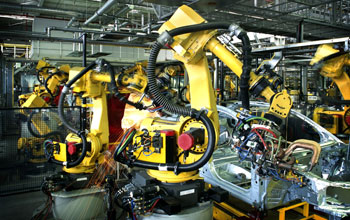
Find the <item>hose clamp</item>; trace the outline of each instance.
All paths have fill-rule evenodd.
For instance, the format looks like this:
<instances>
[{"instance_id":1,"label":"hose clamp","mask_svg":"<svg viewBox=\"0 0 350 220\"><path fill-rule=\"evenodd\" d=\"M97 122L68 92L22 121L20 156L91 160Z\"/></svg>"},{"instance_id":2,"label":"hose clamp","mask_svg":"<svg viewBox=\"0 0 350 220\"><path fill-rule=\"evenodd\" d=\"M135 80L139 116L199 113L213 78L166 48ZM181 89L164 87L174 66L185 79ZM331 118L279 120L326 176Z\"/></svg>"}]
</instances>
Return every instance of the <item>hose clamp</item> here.
<instances>
[{"instance_id":1,"label":"hose clamp","mask_svg":"<svg viewBox=\"0 0 350 220\"><path fill-rule=\"evenodd\" d=\"M235 25L234 23L230 25L228 29L230 31L229 35L232 37L233 36L239 36L239 34L243 31L244 31L243 29L236 24Z\"/></svg>"},{"instance_id":2,"label":"hose clamp","mask_svg":"<svg viewBox=\"0 0 350 220\"><path fill-rule=\"evenodd\" d=\"M163 166L160 164L158 166L158 170L161 171L168 171L168 166L167 165Z\"/></svg>"},{"instance_id":3,"label":"hose clamp","mask_svg":"<svg viewBox=\"0 0 350 220\"><path fill-rule=\"evenodd\" d=\"M70 88L69 87L65 85L62 90L61 92L65 94L67 94L68 93Z\"/></svg>"},{"instance_id":4,"label":"hose clamp","mask_svg":"<svg viewBox=\"0 0 350 220\"><path fill-rule=\"evenodd\" d=\"M173 38L169 33L168 31L164 31L157 39L157 42L164 46L164 45L168 44L168 45L172 44L174 40L173 39Z\"/></svg>"},{"instance_id":5,"label":"hose clamp","mask_svg":"<svg viewBox=\"0 0 350 220\"><path fill-rule=\"evenodd\" d=\"M97 58L95 62L97 65L101 66L105 64L105 60L102 58Z\"/></svg>"},{"instance_id":6,"label":"hose clamp","mask_svg":"<svg viewBox=\"0 0 350 220\"><path fill-rule=\"evenodd\" d=\"M198 121L203 113L205 113L206 115L207 111L207 110L203 108L199 111L195 109L191 109L191 117L196 119Z\"/></svg>"},{"instance_id":7,"label":"hose clamp","mask_svg":"<svg viewBox=\"0 0 350 220\"><path fill-rule=\"evenodd\" d=\"M105 60L102 58L97 58L95 61L95 62L97 66L97 71L100 72L105 64Z\"/></svg>"},{"instance_id":8,"label":"hose clamp","mask_svg":"<svg viewBox=\"0 0 350 220\"><path fill-rule=\"evenodd\" d=\"M180 163L181 162L177 161L174 166L174 174L177 175L179 174L178 168L180 164Z\"/></svg>"}]
</instances>

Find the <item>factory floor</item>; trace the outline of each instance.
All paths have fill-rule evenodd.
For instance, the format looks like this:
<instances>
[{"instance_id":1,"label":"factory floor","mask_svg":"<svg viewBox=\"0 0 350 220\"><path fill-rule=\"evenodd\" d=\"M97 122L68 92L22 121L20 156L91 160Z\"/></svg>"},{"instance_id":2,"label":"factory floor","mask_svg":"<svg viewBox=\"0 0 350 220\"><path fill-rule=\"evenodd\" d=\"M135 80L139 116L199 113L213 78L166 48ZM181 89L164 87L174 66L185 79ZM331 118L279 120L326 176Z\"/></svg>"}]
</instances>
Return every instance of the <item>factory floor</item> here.
<instances>
[{"instance_id":1,"label":"factory floor","mask_svg":"<svg viewBox=\"0 0 350 220\"><path fill-rule=\"evenodd\" d=\"M46 202L46 196L40 191L34 191L36 192L31 192L15 194L14 195L2 196L0 198L0 202L1 206L0 211L0 219L5 220L27 220L31 219L34 211L41 205Z\"/></svg>"},{"instance_id":2,"label":"factory floor","mask_svg":"<svg viewBox=\"0 0 350 220\"><path fill-rule=\"evenodd\" d=\"M46 196L40 191L35 191L33 192L29 192L10 195L0 197L0 202L1 206L0 211L0 220L12 220L14 219L19 220L27 220L31 219L34 211L43 204L46 200ZM236 201L233 197L231 202L235 202L236 208L238 208L242 211L251 212L251 206L245 204L239 201ZM270 210L267 217L263 219L270 220L274 220L278 219L278 212L275 210ZM301 219L302 216L294 212L289 212L288 217L285 218L288 220L294 220ZM53 219L52 215L48 215L48 219Z\"/></svg>"}]
</instances>

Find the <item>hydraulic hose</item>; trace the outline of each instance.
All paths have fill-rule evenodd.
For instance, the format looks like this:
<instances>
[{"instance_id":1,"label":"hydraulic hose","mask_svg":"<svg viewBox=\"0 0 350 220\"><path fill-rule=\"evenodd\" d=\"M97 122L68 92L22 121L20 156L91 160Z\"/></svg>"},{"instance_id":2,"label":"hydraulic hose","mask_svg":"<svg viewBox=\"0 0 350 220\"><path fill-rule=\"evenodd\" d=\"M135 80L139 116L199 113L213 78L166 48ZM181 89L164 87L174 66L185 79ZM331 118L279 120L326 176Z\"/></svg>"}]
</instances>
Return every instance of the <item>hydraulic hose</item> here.
<instances>
[{"instance_id":1,"label":"hydraulic hose","mask_svg":"<svg viewBox=\"0 0 350 220\"><path fill-rule=\"evenodd\" d=\"M61 92L58 105L58 113L61 120L64 126L65 126L74 133L77 134L80 132L80 131L72 127L65 118L64 115L63 108L64 104L64 100L71 86L80 78L90 70L96 65L96 62L93 62L90 64L85 68L71 80L65 85Z\"/></svg>"},{"instance_id":2,"label":"hydraulic hose","mask_svg":"<svg viewBox=\"0 0 350 220\"><path fill-rule=\"evenodd\" d=\"M135 160L132 165L148 169L165 170L177 172L184 172L193 171L198 169L208 162L214 150L216 141L215 130L211 121L205 114L200 114L200 116L195 117L203 122L208 132L208 145L206 150L202 157L196 162L189 164L160 164L149 162ZM197 110L176 105L172 103L162 95L157 85L155 70L157 57L162 47L161 43L157 41L152 47L147 68L147 72L149 92L151 93L158 104L163 106L164 109L172 113L193 117L196 115ZM236 36L243 41L243 71L241 77L241 91L243 91L242 98L243 107L249 110L249 93L248 95L249 85L248 83L251 69L251 60L250 55L251 49L248 36L241 28ZM183 34L188 33L220 28L225 29L230 29L231 24L222 22L206 23L180 27L169 31L168 34L172 37Z\"/></svg>"},{"instance_id":3,"label":"hydraulic hose","mask_svg":"<svg viewBox=\"0 0 350 220\"><path fill-rule=\"evenodd\" d=\"M104 60L102 60L102 64L106 64L107 68L107 70L110 74L111 82L112 91L113 93L119 100L128 104L135 107L137 109L141 110L145 109L143 105L140 103L135 103L128 100L125 96L121 94L118 90L117 84L115 80L116 75L113 67L108 61Z\"/></svg>"},{"instance_id":4,"label":"hydraulic hose","mask_svg":"<svg viewBox=\"0 0 350 220\"><path fill-rule=\"evenodd\" d=\"M173 29L168 32L170 36L174 37L175 36L188 33L197 32L206 30L219 29L228 29L231 24L230 23L222 22L212 22L210 23L204 23L191 25L180 27Z\"/></svg>"},{"instance_id":5,"label":"hydraulic hose","mask_svg":"<svg viewBox=\"0 0 350 220\"><path fill-rule=\"evenodd\" d=\"M249 101L249 83L251 68L251 60L252 62L251 53L251 47L249 39L247 34L245 31L241 31L238 35L237 37L241 40L243 45L242 47L243 63L243 68L242 66L243 71L241 75L240 84L241 97L242 103L242 107L248 110L249 110L250 106Z\"/></svg>"},{"instance_id":6,"label":"hydraulic hose","mask_svg":"<svg viewBox=\"0 0 350 220\"><path fill-rule=\"evenodd\" d=\"M208 134L208 142L207 149L199 160L193 163L189 164L171 163L173 164L161 163L156 163L140 161L137 160L131 164L135 166L144 168L149 169L165 171L173 171L176 173L193 171L197 170L203 166L208 162L212 155L214 151L216 141L215 130L213 125L210 119L204 114L200 114L199 119L203 123L207 130Z\"/></svg>"},{"instance_id":7,"label":"hydraulic hose","mask_svg":"<svg viewBox=\"0 0 350 220\"><path fill-rule=\"evenodd\" d=\"M82 162L86 155L87 151L87 140L85 136L84 132L79 132L77 135L81 138L82 142L82 151L78 159L72 162L69 161L63 162L63 166L64 165L68 168L74 167L78 165Z\"/></svg>"},{"instance_id":8,"label":"hydraulic hose","mask_svg":"<svg viewBox=\"0 0 350 220\"><path fill-rule=\"evenodd\" d=\"M157 42L153 44L150 54L147 69L148 87L150 92L157 103L159 105L163 106L164 109L170 112L175 114L179 114L183 116L190 116L191 114L191 110L190 108L182 107L170 102L160 91L157 84L156 80L156 76L155 72L156 64L157 57L159 53L162 46L159 42Z\"/></svg>"},{"instance_id":9,"label":"hydraulic hose","mask_svg":"<svg viewBox=\"0 0 350 220\"><path fill-rule=\"evenodd\" d=\"M40 72L41 72L45 69L52 69L56 67L50 66L45 66L47 67L43 67L38 70L36 74L37 78L37 79L41 85L42 83L43 85L43 81L40 80Z\"/></svg>"},{"instance_id":10,"label":"hydraulic hose","mask_svg":"<svg viewBox=\"0 0 350 220\"><path fill-rule=\"evenodd\" d=\"M245 31L237 26L232 26L237 29L239 28L238 32L235 31L234 34L241 40L243 45L242 49L243 61L243 69L242 74L240 80L240 89L241 93L242 107L249 110L249 83L251 67L251 60L252 62L251 53L251 47L248 35ZM214 22L212 23L206 23L198 24L187 26L177 28L169 31L168 34L172 37L183 34L188 33L207 30L214 29L230 29L232 24L224 22Z\"/></svg>"},{"instance_id":11,"label":"hydraulic hose","mask_svg":"<svg viewBox=\"0 0 350 220\"><path fill-rule=\"evenodd\" d=\"M57 136L61 139L58 141L62 141L64 138L64 137L63 133L62 133L58 131L54 131L44 134L39 134L35 132L34 131L32 128L32 119L34 115L34 111L32 111L29 116L27 120L27 126L28 130L32 136L33 135L35 137L40 138L44 138L52 136Z\"/></svg>"},{"instance_id":12,"label":"hydraulic hose","mask_svg":"<svg viewBox=\"0 0 350 220\"><path fill-rule=\"evenodd\" d=\"M162 48L162 44L157 41L157 42L153 44L150 54L147 70L148 84L150 93L154 96L155 101L165 109L172 113L179 114L185 116L191 116L191 109L182 107L174 104L168 101L161 93L157 85L156 80L155 70L156 66L156 60L160 50ZM242 41L243 47L242 46L243 62L243 72L242 72L240 85L241 91L242 106L247 109L249 109L249 83L251 67L251 49L250 42L248 36L245 31L241 29L237 26L232 26L236 29L232 32ZM224 22L216 22L212 23L205 23L186 26L173 29L167 33L172 37L183 34L213 29L230 29L232 24ZM234 31L238 29L240 31Z\"/></svg>"},{"instance_id":13,"label":"hydraulic hose","mask_svg":"<svg viewBox=\"0 0 350 220\"><path fill-rule=\"evenodd\" d=\"M185 85L183 88L182 87L179 93L180 95L179 96L182 102L186 104L190 104L190 102L188 101L186 97L186 93L184 93L187 88Z\"/></svg>"},{"instance_id":14,"label":"hydraulic hose","mask_svg":"<svg viewBox=\"0 0 350 220\"><path fill-rule=\"evenodd\" d=\"M62 90L59 100L58 109L59 116L64 126L66 127L81 138L82 142L82 151L80 155L76 160L72 162L70 161L66 161L61 164L65 166L68 168L74 167L78 165L82 162L86 155L87 151L87 140L84 133L86 131L80 131L72 127L65 118L64 115L63 109L64 101L65 97L69 90L72 85L79 79L83 76L96 65L96 62L94 61L85 68L66 84Z\"/></svg>"},{"instance_id":15,"label":"hydraulic hose","mask_svg":"<svg viewBox=\"0 0 350 220\"><path fill-rule=\"evenodd\" d=\"M240 81L240 89L241 93L242 107L249 110L249 83L251 67L251 47L248 35L244 30L240 29L240 31L235 33L237 37L241 40L243 45L242 49L243 61L243 70ZM188 33L201 31L213 29L229 29L232 24L224 22L215 22L211 23L205 23L186 26L177 28L169 31L168 34L173 37L177 35Z\"/></svg>"},{"instance_id":16,"label":"hydraulic hose","mask_svg":"<svg viewBox=\"0 0 350 220\"><path fill-rule=\"evenodd\" d=\"M61 73L66 74L68 74L62 71L58 71L58 72L53 73L48 76L44 82L44 84L45 88L50 95L52 100L54 98L58 95L54 95L50 89L48 87L48 83L49 79L50 79L55 75L57 75Z\"/></svg>"},{"instance_id":17,"label":"hydraulic hose","mask_svg":"<svg viewBox=\"0 0 350 220\"><path fill-rule=\"evenodd\" d=\"M50 74L46 79L44 82L44 86L47 91L50 95L51 96L50 100L51 100L55 97L52 92L48 87L48 80L52 78L54 75L58 74L58 72L57 72Z\"/></svg>"},{"instance_id":18,"label":"hydraulic hose","mask_svg":"<svg viewBox=\"0 0 350 220\"><path fill-rule=\"evenodd\" d=\"M317 91L319 94L319 95L321 98L322 103L327 102L328 104L335 105L350 105L350 100L343 100L332 97L326 96L325 92L324 92L319 89L317 89Z\"/></svg>"}]
</instances>

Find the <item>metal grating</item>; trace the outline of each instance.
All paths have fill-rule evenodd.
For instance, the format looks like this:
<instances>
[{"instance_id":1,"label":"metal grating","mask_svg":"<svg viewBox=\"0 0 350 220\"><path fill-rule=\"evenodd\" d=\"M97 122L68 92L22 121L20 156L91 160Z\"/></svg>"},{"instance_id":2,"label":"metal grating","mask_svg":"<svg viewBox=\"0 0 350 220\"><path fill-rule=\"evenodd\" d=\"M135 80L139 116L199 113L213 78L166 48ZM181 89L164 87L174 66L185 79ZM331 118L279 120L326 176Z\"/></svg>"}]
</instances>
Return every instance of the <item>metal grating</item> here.
<instances>
[{"instance_id":1,"label":"metal grating","mask_svg":"<svg viewBox=\"0 0 350 220\"><path fill-rule=\"evenodd\" d=\"M35 134L46 134L50 131L61 131L63 138L69 133L60 123L58 116L56 107L52 108L30 108L26 109L16 108L4 108L0 109L0 195L4 195L9 194L39 189L42 183L43 177L53 173L61 167L47 162L44 156L44 152L43 143L47 138L34 137L28 128L28 117L31 117L31 128ZM79 128L81 123L81 107L67 107L65 110L67 119L71 122L73 126ZM56 134L48 138L55 140L60 140Z\"/></svg>"}]
</instances>

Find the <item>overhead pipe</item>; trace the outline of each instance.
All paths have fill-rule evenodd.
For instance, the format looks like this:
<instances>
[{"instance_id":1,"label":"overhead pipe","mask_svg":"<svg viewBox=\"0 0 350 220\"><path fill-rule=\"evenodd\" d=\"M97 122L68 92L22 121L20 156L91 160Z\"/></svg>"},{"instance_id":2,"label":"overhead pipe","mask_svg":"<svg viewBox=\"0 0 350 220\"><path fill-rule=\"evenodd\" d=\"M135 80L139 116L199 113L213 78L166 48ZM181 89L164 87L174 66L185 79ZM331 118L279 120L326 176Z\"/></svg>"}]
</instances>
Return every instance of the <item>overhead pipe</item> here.
<instances>
[{"instance_id":1,"label":"overhead pipe","mask_svg":"<svg viewBox=\"0 0 350 220\"><path fill-rule=\"evenodd\" d=\"M81 65L81 58L46 58L47 61L58 62L66 64L67 62L74 63ZM7 58L6 61L10 63L21 62L26 63L30 63L37 62L41 59L29 59L31 60L24 58ZM126 62L112 61L108 61L114 66L118 66L122 67L129 66L133 66L134 64L134 62ZM87 58L88 63L89 62L92 62L97 59L95 58Z\"/></svg>"},{"instance_id":2,"label":"overhead pipe","mask_svg":"<svg viewBox=\"0 0 350 220\"><path fill-rule=\"evenodd\" d=\"M104 5L95 12L95 14L86 20L83 25L85 26L89 24L90 22L94 21L97 17L102 15L105 11L112 7L116 2L116 0L108 0Z\"/></svg>"},{"instance_id":3,"label":"overhead pipe","mask_svg":"<svg viewBox=\"0 0 350 220\"><path fill-rule=\"evenodd\" d=\"M83 13L75 11L68 10L64 10L49 8L39 7L31 5L20 5L9 3L0 2L0 8L2 9L6 9L13 12L14 11L18 11L27 13L28 12L38 13L57 14L72 16L83 17L84 15Z\"/></svg>"},{"instance_id":4,"label":"overhead pipe","mask_svg":"<svg viewBox=\"0 0 350 220\"><path fill-rule=\"evenodd\" d=\"M76 17L72 17L70 21L67 23L66 28L68 28L73 24L76 19Z\"/></svg>"},{"instance_id":5,"label":"overhead pipe","mask_svg":"<svg viewBox=\"0 0 350 220\"><path fill-rule=\"evenodd\" d=\"M127 5L125 6L118 11L114 13L113 17L118 18L118 17L123 15L130 11L132 8L129 8L131 7ZM105 21L104 24L106 24L110 23L112 19L109 19Z\"/></svg>"},{"instance_id":6,"label":"overhead pipe","mask_svg":"<svg viewBox=\"0 0 350 220\"><path fill-rule=\"evenodd\" d=\"M72 28L51 27L50 27L48 27L46 28L47 36L51 36L51 32L54 31L72 32L83 33L99 34L110 35L120 36L129 37L142 37L146 38L155 39L159 36L155 35L140 35L132 33L120 32L107 32L91 30L82 29ZM121 24L120 23L119 27L123 25L127 24L127 22L125 22Z\"/></svg>"},{"instance_id":7,"label":"overhead pipe","mask_svg":"<svg viewBox=\"0 0 350 220\"><path fill-rule=\"evenodd\" d=\"M28 33L19 33L11 31L0 31L0 39L5 39L9 37L13 39L25 39L36 40L49 41L54 42L52 41L61 42L82 43L82 39L67 38L57 37L49 37L46 35L35 35ZM93 40L87 40L87 44L104 45L122 46L135 47L148 48L151 46L146 44L141 44L126 42L107 41ZM137 36L139 35L134 35Z\"/></svg>"}]
</instances>

